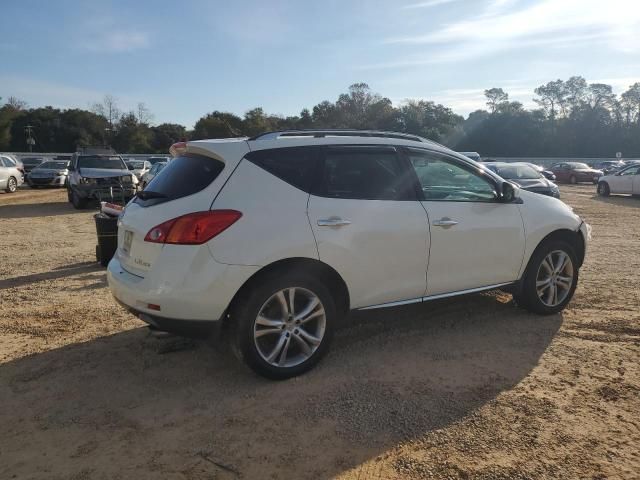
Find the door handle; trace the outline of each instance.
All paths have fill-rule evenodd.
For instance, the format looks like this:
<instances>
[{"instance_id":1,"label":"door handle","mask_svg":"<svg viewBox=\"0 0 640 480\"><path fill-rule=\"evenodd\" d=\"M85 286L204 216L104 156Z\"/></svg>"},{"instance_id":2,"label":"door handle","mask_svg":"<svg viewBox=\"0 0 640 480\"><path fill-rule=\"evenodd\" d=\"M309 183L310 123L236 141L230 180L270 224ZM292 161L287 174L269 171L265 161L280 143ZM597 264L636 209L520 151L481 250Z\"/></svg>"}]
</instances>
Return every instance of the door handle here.
<instances>
[{"instance_id":1,"label":"door handle","mask_svg":"<svg viewBox=\"0 0 640 480\"><path fill-rule=\"evenodd\" d=\"M444 217L439 220L434 221L431 225L443 227L444 228L449 228L458 224L459 222L453 220L448 217Z\"/></svg>"},{"instance_id":2,"label":"door handle","mask_svg":"<svg viewBox=\"0 0 640 480\"><path fill-rule=\"evenodd\" d=\"M350 225L351 221L337 217L329 217L331 218L317 220L317 225L320 226L325 226L336 227Z\"/></svg>"}]
</instances>

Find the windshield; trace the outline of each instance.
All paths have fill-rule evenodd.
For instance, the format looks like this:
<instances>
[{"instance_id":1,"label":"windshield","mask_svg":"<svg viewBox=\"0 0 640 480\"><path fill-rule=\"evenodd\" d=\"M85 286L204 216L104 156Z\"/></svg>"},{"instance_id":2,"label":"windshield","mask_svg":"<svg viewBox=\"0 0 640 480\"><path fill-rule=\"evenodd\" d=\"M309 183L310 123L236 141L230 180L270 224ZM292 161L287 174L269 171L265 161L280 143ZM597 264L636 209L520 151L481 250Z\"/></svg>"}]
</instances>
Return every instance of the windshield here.
<instances>
[{"instance_id":1,"label":"windshield","mask_svg":"<svg viewBox=\"0 0 640 480\"><path fill-rule=\"evenodd\" d=\"M39 158L23 158L22 161L24 165L37 165L43 162L43 159Z\"/></svg>"},{"instance_id":2,"label":"windshield","mask_svg":"<svg viewBox=\"0 0 640 480\"><path fill-rule=\"evenodd\" d=\"M583 163L570 163L568 164L571 168L576 169L590 169L590 168L587 164Z\"/></svg>"},{"instance_id":3,"label":"windshield","mask_svg":"<svg viewBox=\"0 0 640 480\"><path fill-rule=\"evenodd\" d=\"M535 170L529 166L525 165L516 165L494 166L496 165L488 167L490 168L504 179L536 179L540 178L540 174Z\"/></svg>"},{"instance_id":4,"label":"windshield","mask_svg":"<svg viewBox=\"0 0 640 480\"><path fill-rule=\"evenodd\" d=\"M90 156L80 156L77 164L79 168L91 168L114 169L125 169L127 168L124 162L120 157L116 156L103 156L94 155Z\"/></svg>"},{"instance_id":5,"label":"windshield","mask_svg":"<svg viewBox=\"0 0 640 480\"><path fill-rule=\"evenodd\" d=\"M64 161L47 161L35 168L38 169L54 169L63 170L67 168L68 164L68 162Z\"/></svg>"},{"instance_id":6,"label":"windshield","mask_svg":"<svg viewBox=\"0 0 640 480\"><path fill-rule=\"evenodd\" d=\"M129 170L139 169L143 169L144 167L144 162L140 161L129 161L127 163Z\"/></svg>"}]
</instances>

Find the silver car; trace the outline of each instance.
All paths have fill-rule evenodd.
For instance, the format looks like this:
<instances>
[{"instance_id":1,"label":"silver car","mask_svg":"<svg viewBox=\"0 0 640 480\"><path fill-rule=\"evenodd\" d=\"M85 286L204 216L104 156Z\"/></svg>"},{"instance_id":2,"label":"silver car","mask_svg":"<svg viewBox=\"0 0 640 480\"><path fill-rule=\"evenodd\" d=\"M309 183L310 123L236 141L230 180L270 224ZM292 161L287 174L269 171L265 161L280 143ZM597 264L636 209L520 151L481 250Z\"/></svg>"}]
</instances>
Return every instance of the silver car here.
<instances>
[{"instance_id":1,"label":"silver car","mask_svg":"<svg viewBox=\"0 0 640 480\"><path fill-rule=\"evenodd\" d=\"M16 191L19 186L23 184L24 180L23 174L19 169L16 161L10 157L5 155L0 155L0 190L3 190L8 193L12 193Z\"/></svg>"},{"instance_id":2,"label":"silver car","mask_svg":"<svg viewBox=\"0 0 640 480\"><path fill-rule=\"evenodd\" d=\"M33 188L37 188L41 186L50 186L65 187L68 175L68 167L70 162L65 160L53 160L51 161L46 161L31 170L27 176L27 183Z\"/></svg>"}]
</instances>

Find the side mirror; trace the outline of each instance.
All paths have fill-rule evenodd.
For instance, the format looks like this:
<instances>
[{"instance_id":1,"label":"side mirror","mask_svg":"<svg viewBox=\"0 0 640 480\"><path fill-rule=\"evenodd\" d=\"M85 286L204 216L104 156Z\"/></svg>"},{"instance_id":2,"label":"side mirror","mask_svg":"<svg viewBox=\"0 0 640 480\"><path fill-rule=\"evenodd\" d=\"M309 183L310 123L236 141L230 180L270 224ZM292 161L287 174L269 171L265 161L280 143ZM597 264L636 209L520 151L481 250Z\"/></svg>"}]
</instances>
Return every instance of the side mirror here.
<instances>
[{"instance_id":1,"label":"side mirror","mask_svg":"<svg viewBox=\"0 0 640 480\"><path fill-rule=\"evenodd\" d=\"M516 197L516 192L514 187L511 183L507 182L503 182L501 186L501 192L500 201L503 203L510 203L514 201Z\"/></svg>"}]
</instances>

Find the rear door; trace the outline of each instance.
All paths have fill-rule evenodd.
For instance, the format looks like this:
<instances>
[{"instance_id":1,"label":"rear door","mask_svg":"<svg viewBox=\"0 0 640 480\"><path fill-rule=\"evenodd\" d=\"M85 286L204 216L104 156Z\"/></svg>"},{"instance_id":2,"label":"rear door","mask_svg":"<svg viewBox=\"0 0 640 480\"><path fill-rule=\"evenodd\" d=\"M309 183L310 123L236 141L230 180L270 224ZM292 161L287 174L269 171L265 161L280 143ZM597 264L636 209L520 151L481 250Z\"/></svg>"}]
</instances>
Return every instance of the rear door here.
<instances>
[{"instance_id":1,"label":"rear door","mask_svg":"<svg viewBox=\"0 0 640 480\"><path fill-rule=\"evenodd\" d=\"M525 244L523 221L516 203L505 204L497 201L496 185L487 177L471 166L452 157L427 150L410 148L405 151L417 174L423 197L422 203L429 217L431 228L431 241L427 280L427 296L437 295L507 283L516 280L522 263Z\"/></svg>"},{"instance_id":2,"label":"rear door","mask_svg":"<svg viewBox=\"0 0 640 480\"><path fill-rule=\"evenodd\" d=\"M317 243L320 260L332 266L345 280L349 288L352 308L420 298L425 294L429 244L429 228L426 213L417 200L409 165L398 153L395 147L375 146L338 146L324 148L317 185L309 199L308 215Z\"/></svg>"}]
</instances>

